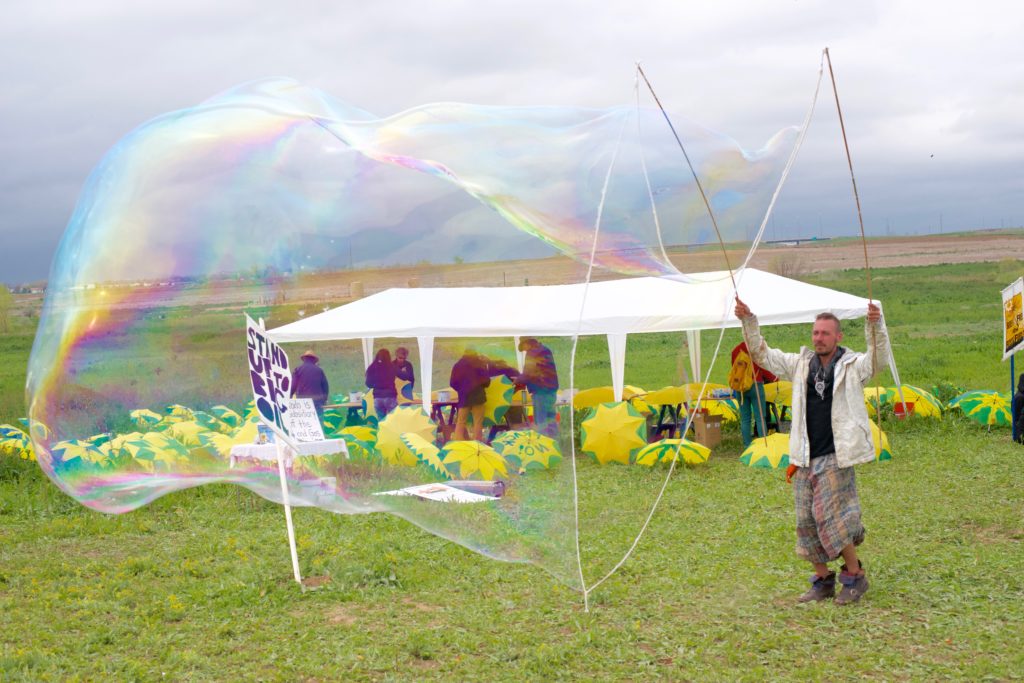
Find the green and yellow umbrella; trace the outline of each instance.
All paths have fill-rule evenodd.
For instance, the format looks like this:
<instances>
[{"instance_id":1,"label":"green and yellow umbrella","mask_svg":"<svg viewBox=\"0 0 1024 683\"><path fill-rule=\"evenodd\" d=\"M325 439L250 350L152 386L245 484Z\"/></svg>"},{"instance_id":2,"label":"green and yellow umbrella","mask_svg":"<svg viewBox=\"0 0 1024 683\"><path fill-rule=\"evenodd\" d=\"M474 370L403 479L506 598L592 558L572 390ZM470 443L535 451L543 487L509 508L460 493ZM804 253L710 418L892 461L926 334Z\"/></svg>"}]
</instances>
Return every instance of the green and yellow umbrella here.
<instances>
[{"instance_id":1,"label":"green and yellow umbrella","mask_svg":"<svg viewBox=\"0 0 1024 683\"><path fill-rule=\"evenodd\" d=\"M522 474L530 470L549 469L560 463L562 457L558 445L554 439L532 430L511 430L503 433L494 439L492 445L496 451Z\"/></svg>"},{"instance_id":2,"label":"green and yellow umbrella","mask_svg":"<svg viewBox=\"0 0 1024 683\"><path fill-rule=\"evenodd\" d=\"M55 461L70 462L77 458L83 462L95 465L106 464L108 453L86 440L73 439L58 442L49 449Z\"/></svg>"},{"instance_id":3,"label":"green and yellow umbrella","mask_svg":"<svg viewBox=\"0 0 1024 683\"><path fill-rule=\"evenodd\" d=\"M789 434L781 433L774 433L765 438L757 437L740 456L740 462L751 467L760 468L784 468L789 466Z\"/></svg>"},{"instance_id":4,"label":"green and yellow umbrella","mask_svg":"<svg viewBox=\"0 0 1024 683\"><path fill-rule=\"evenodd\" d=\"M981 424L990 426L1012 426L1011 401L1008 395L995 392L988 392L976 391L970 396L960 399L956 405L962 410L965 416Z\"/></svg>"},{"instance_id":5,"label":"green and yellow umbrella","mask_svg":"<svg viewBox=\"0 0 1024 683\"><path fill-rule=\"evenodd\" d=\"M451 479L451 475L440 458L440 450L436 445L419 434L413 433L408 433L401 436L402 440L406 446L431 473L437 477L445 479Z\"/></svg>"},{"instance_id":6,"label":"green and yellow umbrella","mask_svg":"<svg viewBox=\"0 0 1024 683\"><path fill-rule=\"evenodd\" d=\"M765 393L764 400L777 406L792 406L792 382L783 380L764 384Z\"/></svg>"},{"instance_id":7,"label":"green and yellow umbrella","mask_svg":"<svg viewBox=\"0 0 1024 683\"><path fill-rule=\"evenodd\" d=\"M372 447L377 442L378 434L378 429L372 426L366 425L355 425L346 427L340 430L339 435L342 438L350 438L361 441L368 444Z\"/></svg>"},{"instance_id":8,"label":"green and yellow umbrella","mask_svg":"<svg viewBox=\"0 0 1024 683\"><path fill-rule=\"evenodd\" d=\"M903 400L907 402L914 402L913 414L924 417L933 417L937 419L941 419L943 407L940 401L929 392L916 386L905 384L901 384ZM899 392L895 388L891 388L891 402L895 404L900 402Z\"/></svg>"},{"instance_id":9,"label":"green and yellow umbrella","mask_svg":"<svg viewBox=\"0 0 1024 683\"><path fill-rule=\"evenodd\" d=\"M876 415L876 407L888 405L895 394L893 389L878 387L863 387L863 393L866 407L869 415L873 417ZM909 401L913 399L906 398Z\"/></svg>"},{"instance_id":10,"label":"green and yellow umbrella","mask_svg":"<svg viewBox=\"0 0 1024 683\"><path fill-rule=\"evenodd\" d=\"M581 451L589 455L602 464L610 462L618 462L622 464L630 464L636 454L646 443L646 419L627 402L601 403L590 410L589 414L581 423Z\"/></svg>"},{"instance_id":11,"label":"green and yellow umbrella","mask_svg":"<svg viewBox=\"0 0 1024 683\"><path fill-rule=\"evenodd\" d=\"M500 454L488 445L475 441L449 441L440 452L440 457L444 466L454 478L464 479L477 478L485 480L494 480L498 475L508 477L506 462Z\"/></svg>"},{"instance_id":12,"label":"green and yellow umbrella","mask_svg":"<svg viewBox=\"0 0 1024 683\"><path fill-rule=\"evenodd\" d=\"M651 467L659 462L670 463L679 455L686 464L699 464L707 462L711 453L711 449L702 444L685 439L665 439L645 446L636 454L635 464Z\"/></svg>"},{"instance_id":13,"label":"green and yellow umbrella","mask_svg":"<svg viewBox=\"0 0 1024 683\"><path fill-rule=\"evenodd\" d=\"M119 434L112 438L109 444L111 454L115 456L123 456L130 459L135 457L138 452L142 450L151 450L151 446L143 437L142 432L128 432L130 433Z\"/></svg>"},{"instance_id":14,"label":"green and yellow umbrella","mask_svg":"<svg viewBox=\"0 0 1024 683\"><path fill-rule=\"evenodd\" d=\"M242 423L244 419L241 415L232 409L224 405L215 405L209 411L213 416L233 429L237 429Z\"/></svg>"},{"instance_id":15,"label":"green and yellow umbrella","mask_svg":"<svg viewBox=\"0 0 1024 683\"><path fill-rule=\"evenodd\" d=\"M140 429L149 429L161 421L164 416L156 412L149 409L142 408L130 411L129 415L133 424Z\"/></svg>"},{"instance_id":16,"label":"green and yellow umbrella","mask_svg":"<svg viewBox=\"0 0 1024 683\"><path fill-rule=\"evenodd\" d=\"M375 447L385 462L395 465L415 466L419 460L409 449L402 440L402 434L415 433L430 441L435 439L436 427L421 406L406 405L397 407L381 420L377 429L377 439Z\"/></svg>"},{"instance_id":17,"label":"green and yellow umbrella","mask_svg":"<svg viewBox=\"0 0 1024 683\"><path fill-rule=\"evenodd\" d=\"M686 395L686 402L696 402L701 395L702 386L704 389L702 398L710 398L716 392L724 392L731 393L731 389L727 385L708 382L705 386L702 382L692 382L678 386Z\"/></svg>"},{"instance_id":18,"label":"green and yellow umbrella","mask_svg":"<svg viewBox=\"0 0 1024 683\"><path fill-rule=\"evenodd\" d=\"M228 424L212 414L198 410L194 412L194 422L200 425L207 430L226 434L230 434L235 428L235 426Z\"/></svg>"},{"instance_id":19,"label":"green and yellow umbrella","mask_svg":"<svg viewBox=\"0 0 1024 683\"><path fill-rule=\"evenodd\" d=\"M197 434L198 446L189 448L191 459L204 458L227 462L233 445L244 442L234 440L231 436L219 432L207 431Z\"/></svg>"},{"instance_id":20,"label":"green and yellow umbrella","mask_svg":"<svg viewBox=\"0 0 1024 683\"><path fill-rule=\"evenodd\" d=\"M349 434L339 434L338 438L340 438L345 442L348 452L348 460L369 462L377 460L373 442L366 442L358 439Z\"/></svg>"},{"instance_id":21,"label":"green and yellow umbrella","mask_svg":"<svg viewBox=\"0 0 1024 683\"><path fill-rule=\"evenodd\" d=\"M874 422L870 422L871 430L876 459L876 461L883 461L892 460L892 453L887 435L882 431L878 427Z\"/></svg>"},{"instance_id":22,"label":"green and yellow umbrella","mask_svg":"<svg viewBox=\"0 0 1024 683\"><path fill-rule=\"evenodd\" d=\"M173 471L182 469L190 463L190 453L188 449L166 432L155 431L144 433L142 439L151 446L151 450L141 452L136 456L136 460L144 460L143 465L148 464L153 467L153 471ZM144 457L143 453L148 457Z\"/></svg>"},{"instance_id":23,"label":"green and yellow umbrella","mask_svg":"<svg viewBox=\"0 0 1024 683\"><path fill-rule=\"evenodd\" d=\"M169 417L182 421L194 419L194 414L192 409L180 404L171 404L165 407L165 420Z\"/></svg>"},{"instance_id":24,"label":"green and yellow umbrella","mask_svg":"<svg viewBox=\"0 0 1024 683\"><path fill-rule=\"evenodd\" d=\"M258 419L244 421L241 426L230 435L232 439L236 444L249 443L254 443L257 441L259 432L258 427L260 423Z\"/></svg>"},{"instance_id":25,"label":"green and yellow umbrella","mask_svg":"<svg viewBox=\"0 0 1024 683\"><path fill-rule=\"evenodd\" d=\"M258 420L259 418L259 413L254 399L250 399L246 405L242 415L244 421L242 422Z\"/></svg>"},{"instance_id":26,"label":"green and yellow umbrella","mask_svg":"<svg viewBox=\"0 0 1024 683\"><path fill-rule=\"evenodd\" d=\"M7 453L13 456L16 455L22 459L35 460L35 455L29 435L20 429L9 425L0 425L0 453Z\"/></svg>"},{"instance_id":27,"label":"green and yellow umbrella","mask_svg":"<svg viewBox=\"0 0 1024 683\"><path fill-rule=\"evenodd\" d=\"M200 435L210 433L211 430L205 427L198 422L194 421L184 421L173 423L167 427L166 431L164 432L188 448L193 448L203 445L200 439Z\"/></svg>"},{"instance_id":28,"label":"green and yellow umbrella","mask_svg":"<svg viewBox=\"0 0 1024 683\"><path fill-rule=\"evenodd\" d=\"M341 409L335 408L325 408L321 420L325 435L330 438L339 434L346 424L346 416Z\"/></svg>"},{"instance_id":29,"label":"green and yellow umbrella","mask_svg":"<svg viewBox=\"0 0 1024 683\"><path fill-rule=\"evenodd\" d=\"M503 374L492 378L485 391L486 397L483 420L484 427L488 427L500 424L503 420L511 405L514 391L514 383Z\"/></svg>"},{"instance_id":30,"label":"green and yellow umbrella","mask_svg":"<svg viewBox=\"0 0 1024 683\"><path fill-rule=\"evenodd\" d=\"M697 403L697 408L706 410L708 415L718 415L722 417L725 422L737 421L739 416L739 408L737 402L733 399L704 399Z\"/></svg>"}]
</instances>

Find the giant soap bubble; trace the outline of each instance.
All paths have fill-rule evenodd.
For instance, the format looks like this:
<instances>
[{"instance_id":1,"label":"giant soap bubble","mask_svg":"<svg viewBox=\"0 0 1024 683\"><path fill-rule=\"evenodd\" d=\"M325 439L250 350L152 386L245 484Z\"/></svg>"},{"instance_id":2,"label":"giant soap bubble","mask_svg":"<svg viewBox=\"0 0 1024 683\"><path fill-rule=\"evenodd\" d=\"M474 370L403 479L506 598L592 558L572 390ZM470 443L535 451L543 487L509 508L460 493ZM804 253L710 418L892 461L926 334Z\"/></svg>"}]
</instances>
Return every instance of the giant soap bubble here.
<instances>
[{"instance_id":1,"label":"giant soap bubble","mask_svg":"<svg viewBox=\"0 0 1024 683\"><path fill-rule=\"evenodd\" d=\"M29 369L29 416L39 464L57 485L83 504L104 512L127 512L169 492L212 482L233 482L280 502L276 464L242 452L258 438L246 357L245 314L261 319L295 364L312 347L331 383L323 424L326 436L344 439L348 452L294 457L287 472L291 502L343 513L390 512L490 557L535 563L575 588L586 582L577 551L577 482L582 510L600 496L582 485L641 477L636 490L655 493L659 482L647 469L580 452L570 392L611 383L604 338L582 340L574 373L573 332L546 335L537 318L579 317L583 307L544 294L542 286L571 285L626 276L670 276L684 280L694 272L725 269L710 219L684 160L659 111L641 108L501 107L433 103L382 119L289 80L270 80L239 87L193 107L156 118L127 135L91 173L55 258ZM716 216L722 237L743 261L796 139L796 129L785 129L758 152L746 153L722 134L675 120ZM451 369L468 348L491 362L481 442L451 442ZM537 336L550 348L560 381L552 418L541 426L529 394L513 386L523 362L513 339ZM409 348L417 383L399 389L399 407L385 418L375 415L363 372L375 352ZM379 493L451 480L501 480L505 494L493 502L454 504ZM432 330L404 315L413 294L448 293L437 312L477 314L492 325L485 332ZM312 316L346 303L394 324L385 337L352 327L319 333ZM630 405L605 411L647 438ZM671 358L656 387L680 382ZM503 293L534 291L517 310ZM306 336L285 333L298 321L309 325ZM684 252L700 267L677 267ZM636 501L638 521L651 503Z\"/></svg>"}]
</instances>

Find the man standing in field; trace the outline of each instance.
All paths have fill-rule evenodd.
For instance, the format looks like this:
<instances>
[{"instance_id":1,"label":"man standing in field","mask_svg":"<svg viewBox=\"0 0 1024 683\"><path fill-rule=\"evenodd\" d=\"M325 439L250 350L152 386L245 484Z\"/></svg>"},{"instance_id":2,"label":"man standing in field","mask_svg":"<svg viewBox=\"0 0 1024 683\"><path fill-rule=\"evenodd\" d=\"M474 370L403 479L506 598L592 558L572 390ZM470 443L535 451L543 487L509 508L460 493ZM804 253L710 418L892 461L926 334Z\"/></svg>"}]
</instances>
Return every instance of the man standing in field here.
<instances>
[{"instance_id":1,"label":"man standing in field","mask_svg":"<svg viewBox=\"0 0 1024 683\"><path fill-rule=\"evenodd\" d=\"M880 309L871 302L867 310L866 337L870 353L858 353L838 345L843 337L839 320L831 312L817 315L812 332L812 350L804 347L797 353L787 353L768 347L760 333L757 319L746 304L736 298L735 315L742 321L744 337L754 362L772 372L793 381L793 419L790 437L790 463L796 466L793 481L797 524L796 554L813 564L815 572L811 579L811 588L799 598L800 602L820 601L835 596L836 573L830 571L827 563L841 556L844 562L838 579L843 588L836 598L837 605L856 602L868 590L868 581L855 551L865 535L852 465L873 461L875 454L862 388L876 372L878 359L888 358L888 339Z\"/></svg>"}]
</instances>

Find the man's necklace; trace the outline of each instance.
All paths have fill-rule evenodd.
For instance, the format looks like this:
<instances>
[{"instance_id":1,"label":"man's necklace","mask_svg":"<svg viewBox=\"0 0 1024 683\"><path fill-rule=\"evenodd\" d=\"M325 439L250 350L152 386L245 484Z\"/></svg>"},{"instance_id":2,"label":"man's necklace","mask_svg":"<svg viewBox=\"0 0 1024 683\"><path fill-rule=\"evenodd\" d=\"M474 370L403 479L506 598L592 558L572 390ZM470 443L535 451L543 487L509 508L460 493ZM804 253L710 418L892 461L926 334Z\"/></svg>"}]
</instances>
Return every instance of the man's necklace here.
<instances>
[{"instance_id":1,"label":"man's necklace","mask_svg":"<svg viewBox=\"0 0 1024 683\"><path fill-rule=\"evenodd\" d=\"M814 381L814 388L820 399L823 401L825 397L824 396L826 386L824 369L820 365L815 372Z\"/></svg>"}]
</instances>

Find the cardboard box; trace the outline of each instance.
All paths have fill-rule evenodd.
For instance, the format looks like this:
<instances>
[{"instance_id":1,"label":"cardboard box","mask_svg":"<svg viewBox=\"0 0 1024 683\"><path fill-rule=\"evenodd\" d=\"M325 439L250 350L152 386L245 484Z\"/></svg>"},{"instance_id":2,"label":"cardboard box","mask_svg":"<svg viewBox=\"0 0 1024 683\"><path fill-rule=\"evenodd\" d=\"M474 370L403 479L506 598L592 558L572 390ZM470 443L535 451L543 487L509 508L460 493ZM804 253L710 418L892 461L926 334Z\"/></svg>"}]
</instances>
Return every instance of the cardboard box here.
<instances>
[{"instance_id":1,"label":"cardboard box","mask_svg":"<svg viewBox=\"0 0 1024 683\"><path fill-rule=\"evenodd\" d=\"M721 441L721 436L722 416L718 415L708 415L705 411L701 411L695 414L693 421L693 427L696 441L710 448L718 445Z\"/></svg>"}]
</instances>

